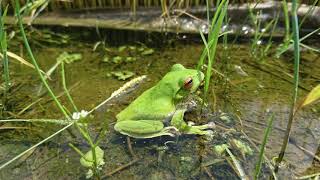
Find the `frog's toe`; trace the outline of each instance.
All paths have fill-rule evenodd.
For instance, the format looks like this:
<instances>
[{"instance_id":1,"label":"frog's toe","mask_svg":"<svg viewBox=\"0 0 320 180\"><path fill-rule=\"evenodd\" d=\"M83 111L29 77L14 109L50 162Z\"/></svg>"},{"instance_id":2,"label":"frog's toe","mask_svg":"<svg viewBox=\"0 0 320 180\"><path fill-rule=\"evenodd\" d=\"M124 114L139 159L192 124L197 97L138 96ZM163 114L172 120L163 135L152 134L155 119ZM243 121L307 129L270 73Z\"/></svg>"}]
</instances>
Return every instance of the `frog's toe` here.
<instances>
[{"instance_id":1,"label":"frog's toe","mask_svg":"<svg viewBox=\"0 0 320 180\"><path fill-rule=\"evenodd\" d=\"M206 138L208 141L212 140L214 136L214 132L211 130L206 130L205 133Z\"/></svg>"},{"instance_id":2,"label":"frog's toe","mask_svg":"<svg viewBox=\"0 0 320 180\"><path fill-rule=\"evenodd\" d=\"M213 129L214 129L216 125L215 124L214 122L210 122L207 124L208 128Z\"/></svg>"},{"instance_id":3,"label":"frog's toe","mask_svg":"<svg viewBox=\"0 0 320 180\"><path fill-rule=\"evenodd\" d=\"M187 126L194 126L196 124L194 122L190 121L189 120L187 124L189 125Z\"/></svg>"},{"instance_id":4,"label":"frog's toe","mask_svg":"<svg viewBox=\"0 0 320 180\"><path fill-rule=\"evenodd\" d=\"M212 130L206 130L205 133L206 131L206 135L212 136L214 133Z\"/></svg>"}]
</instances>

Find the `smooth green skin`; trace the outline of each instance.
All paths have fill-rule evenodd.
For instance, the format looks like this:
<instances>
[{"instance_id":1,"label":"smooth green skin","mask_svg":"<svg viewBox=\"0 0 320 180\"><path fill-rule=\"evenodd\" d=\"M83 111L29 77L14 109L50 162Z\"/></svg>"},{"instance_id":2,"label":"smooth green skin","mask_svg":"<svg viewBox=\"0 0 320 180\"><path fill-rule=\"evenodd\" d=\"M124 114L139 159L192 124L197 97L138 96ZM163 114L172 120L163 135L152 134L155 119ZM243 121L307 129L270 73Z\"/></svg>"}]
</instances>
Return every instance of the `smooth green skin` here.
<instances>
[{"instance_id":1,"label":"smooth green skin","mask_svg":"<svg viewBox=\"0 0 320 180\"><path fill-rule=\"evenodd\" d=\"M174 136L181 133L188 134L206 135L210 132L204 130L212 127L209 125L195 126L187 125L183 119L185 109L176 109L176 104L189 94L195 92L204 78L204 74L203 73L193 69L187 69L180 64L176 64L172 66L171 71L166 74L156 85L147 90L136 99L127 107L116 116L117 122L114 127L114 129L122 134L137 138L151 138L165 135ZM193 82L192 87L188 89L184 88L184 83L187 78L192 78ZM163 121L170 119L171 117L170 126L164 127Z\"/></svg>"}]
</instances>

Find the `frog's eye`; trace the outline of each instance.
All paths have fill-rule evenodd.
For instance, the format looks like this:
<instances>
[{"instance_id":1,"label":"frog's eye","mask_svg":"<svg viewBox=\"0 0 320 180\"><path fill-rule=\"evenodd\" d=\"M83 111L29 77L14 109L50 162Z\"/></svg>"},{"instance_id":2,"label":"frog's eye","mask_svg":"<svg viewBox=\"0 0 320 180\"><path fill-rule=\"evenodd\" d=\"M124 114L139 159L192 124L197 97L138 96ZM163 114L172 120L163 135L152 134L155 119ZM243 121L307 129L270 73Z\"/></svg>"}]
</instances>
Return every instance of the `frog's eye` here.
<instances>
[{"instance_id":1,"label":"frog's eye","mask_svg":"<svg viewBox=\"0 0 320 180\"><path fill-rule=\"evenodd\" d=\"M190 89L192 87L193 83L193 81L191 77L188 77L184 82L184 88L186 89Z\"/></svg>"}]
</instances>

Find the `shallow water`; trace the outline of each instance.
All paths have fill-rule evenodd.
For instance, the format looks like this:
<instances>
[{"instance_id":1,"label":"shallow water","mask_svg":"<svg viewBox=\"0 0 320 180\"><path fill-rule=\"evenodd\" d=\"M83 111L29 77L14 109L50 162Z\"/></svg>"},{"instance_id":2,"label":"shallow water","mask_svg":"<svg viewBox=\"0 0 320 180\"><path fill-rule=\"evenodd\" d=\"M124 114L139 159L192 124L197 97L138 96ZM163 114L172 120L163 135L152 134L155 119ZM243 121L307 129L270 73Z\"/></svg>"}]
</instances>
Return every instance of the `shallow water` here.
<instances>
[{"instance_id":1,"label":"shallow water","mask_svg":"<svg viewBox=\"0 0 320 180\"><path fill-rule=\"evenodd\" d=\"M235 130L217 129L214 133L214 140L208 141L196 136L183 136L176 138L155 138L151 140L132 140L134 153L141 158L138 162L113 175L110 179L210 179L206 170L218 179L239 179L232 167L222 158L213 153L213 146L226 142L232 139L240 139L250 144L244 133L259 146L266 126L266 121L272 112L275 113L274 127L267 144L266 155L270 159L276 156L279 151L287 121L290 105L292 84L288 74L292 74L292 52L279 59L266 57L263 64L259 64L254 58L250 57L250 45L246 44L230 45L225 51L220 44L217 51L217 69L223 73L223 77L214 72L209 98L209 108L203 112L203 118L196 118L199 112L189 114L191 119L201 124L213 119L218 125ZM80 61L66 65L66 74L68 87L73 87L70 92L76 104L79 109L89 110L107 98L125 82L107 76L108 72L122 70L127 70L135 72L135 77L147 74L147 80L143 81L135 90L124 96L114 99L96 111L90 127L93 135L99 134L101 128L107 126L109 130L100 147L104 150L106 163L102 171L103 175L133 160L128 150L125 137L116 133L112 128L115 121L115 115L141 93L162 77L174 63L180 63L189 68L195 67L200 56L203 46L197 43L177 43L173 46L155 48L153 54L145 56L137 55L137 62L118 64L102 62L104 55L101 50L92 52L93 44L73 43L64 47L34 48L35 57L45 72L55 63L55 59L64 51L71 53L81 53L83 57ZM0 172L0 179L84 179L86 171L79 163L79 155L68 146L69 141L85 152L88 148L76 130L72 128L70 132L66 131L37 148ZM319 106L313 106L300 112L297 117L293 129L291 143L288 147L285 158L288 166L283 168L279 174L280 179L287 177L291 178L311 172L320 172L319 163L302 150L301 146L312 153L319 153L320 129ZM47 95L37 96L41 84L33 70L17 63L11 63L11 77L15 83L21 86L11 98L12 107L11 112L16 115L26 106L42 97L44 98L16 118L62 118L62 115ZM1 132L0 145L0 164L4 163L27 148L61 128L61 126L41 123L12 123L7 126L20 126L28 128L23 130L7 130ZM302 77L301 82L305 89L309 89L320 81L320 55L302 51ZM252 176L258 152L250 145L255 152L252 156L242 157L234 150L248 177ZM56 72L52 74L50 82L57 95L63 91L60 81L60 67ZM223 112L230 116L231 122L227 123L218 118ZM267 165L263 170L262 178L266 178L270 175ZM300 99L308 92L300 88ZM61 96L62 103L67 104L66 96ZM205 164L209 164L205 169L199 167ZM222 162L211 162L220 158ZM66 108L71 109L70 103Z\"/></svg>"}]
</instances>

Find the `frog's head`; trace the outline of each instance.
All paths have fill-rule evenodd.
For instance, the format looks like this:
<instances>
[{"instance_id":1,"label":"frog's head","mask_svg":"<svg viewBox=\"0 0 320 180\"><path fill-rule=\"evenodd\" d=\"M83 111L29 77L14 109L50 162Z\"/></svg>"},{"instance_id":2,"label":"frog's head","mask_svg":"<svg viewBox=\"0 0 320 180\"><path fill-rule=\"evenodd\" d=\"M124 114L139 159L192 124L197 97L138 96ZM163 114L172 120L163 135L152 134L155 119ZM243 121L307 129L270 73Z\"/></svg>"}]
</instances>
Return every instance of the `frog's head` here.
<instances>
[{"instance_id":1,"label":"frog's head","mask_svg":"<svg viewBox=\"0 0 320 180\"><path fill-rule=\"evenodd\" d=\"M166 74L162 81L165 82L166 86L170 86L170 89L174 90L173 91L174 97L172 98L179 99L180 99L186 96L191 93L195 92L200 85L204 78L204 74L201 72L194 69L188 69L183 66L184 65L178 64L174 64L176 65L173 65L170 72Z\"/></svg>"}]
</instances>

